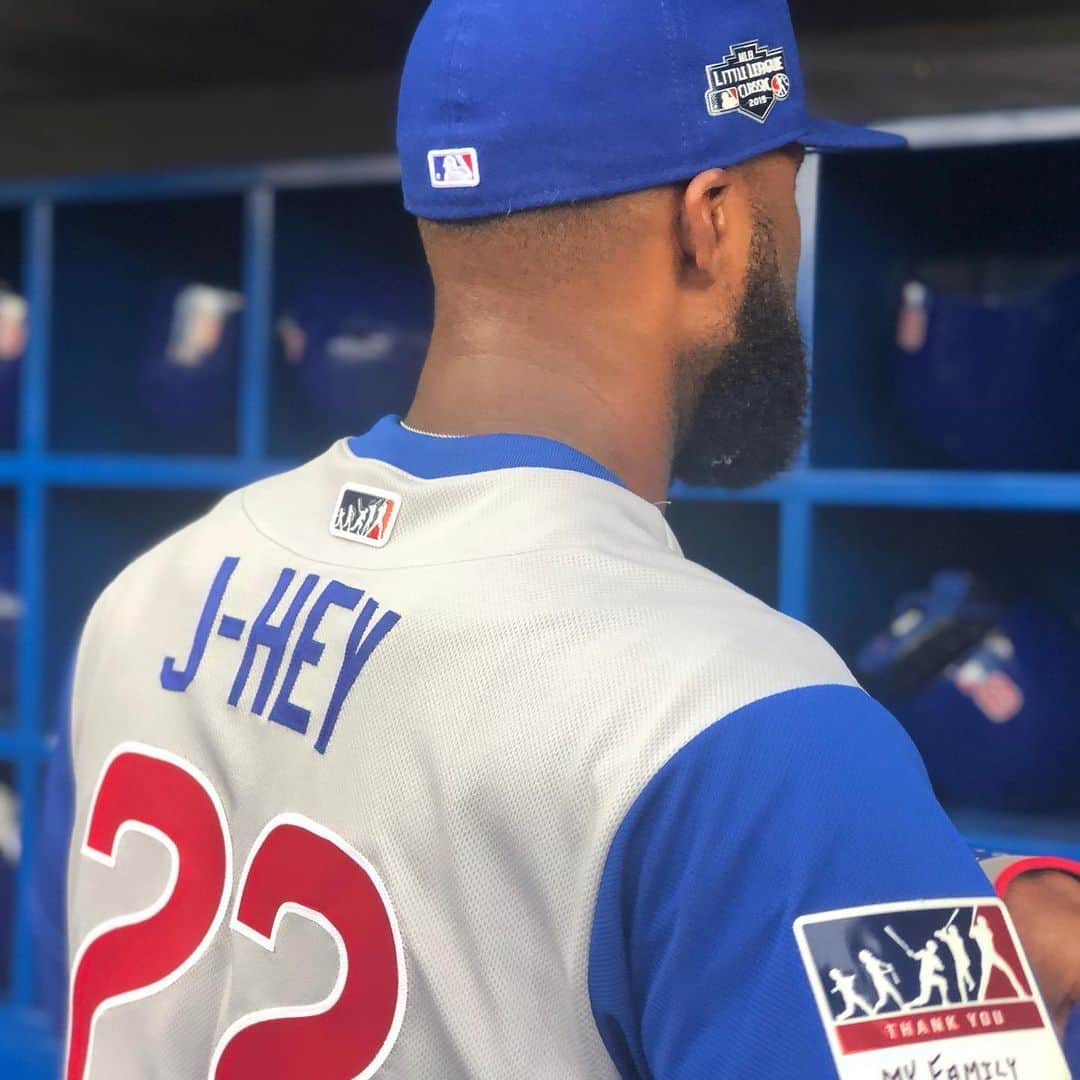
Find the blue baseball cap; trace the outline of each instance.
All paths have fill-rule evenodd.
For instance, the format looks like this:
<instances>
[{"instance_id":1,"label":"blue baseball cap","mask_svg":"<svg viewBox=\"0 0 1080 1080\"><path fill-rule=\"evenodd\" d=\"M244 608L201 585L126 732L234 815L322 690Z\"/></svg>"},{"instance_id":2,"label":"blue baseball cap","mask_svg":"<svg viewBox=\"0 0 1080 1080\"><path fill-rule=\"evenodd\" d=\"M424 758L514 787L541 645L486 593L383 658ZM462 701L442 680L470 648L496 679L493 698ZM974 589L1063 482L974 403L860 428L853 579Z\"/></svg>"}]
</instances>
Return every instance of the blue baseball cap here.
<instances>
[{"instance_id":1,"label":"blue baseball cap","mask_svg":"<svg viewBox=\"0 0 1080 1080\"><path fill-rule=\"evenodd\" d=\"M406 206L414 215L437 220L469 219L623 193L686 180L709 168L729 166L792 143L823 151L902 147L903 138L810 116L794 33L786 0L433 0L415 35L405 67L400 95L398 138Z\"/></svg>"}]
</instances>

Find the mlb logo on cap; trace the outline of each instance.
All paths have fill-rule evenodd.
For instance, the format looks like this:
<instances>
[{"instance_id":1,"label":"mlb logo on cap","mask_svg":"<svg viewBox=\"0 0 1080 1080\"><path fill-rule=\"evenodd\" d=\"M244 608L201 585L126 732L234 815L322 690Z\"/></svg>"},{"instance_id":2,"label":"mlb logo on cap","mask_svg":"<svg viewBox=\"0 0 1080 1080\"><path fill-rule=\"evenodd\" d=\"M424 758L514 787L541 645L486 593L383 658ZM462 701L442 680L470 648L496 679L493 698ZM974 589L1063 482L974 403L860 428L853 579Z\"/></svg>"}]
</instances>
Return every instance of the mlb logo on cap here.
<instances>
[{"instance_id":1,"label":"mlb logo on cap","mask_svg":"<svg viewBox=\"0 0 1080 1080\"><path fill-rule=\"evenodd\" d=\"M740 106L738 94L736 90L732 88L728 88L719 91L716 107L719 112L726 112L738 110Z\"/></svg>"},{"instance_id":2,"label":"mlb logo on cap","mask_svg":"<svg viewBox=\"0 0 1080 1080\"><path fill-rule=\"evenodd\" d=\"M470 188L479 186L480 178L478 156L475 147L445 150L433 150L428 154L432 187L437 188Z\"/></svg>"}]
</instances>

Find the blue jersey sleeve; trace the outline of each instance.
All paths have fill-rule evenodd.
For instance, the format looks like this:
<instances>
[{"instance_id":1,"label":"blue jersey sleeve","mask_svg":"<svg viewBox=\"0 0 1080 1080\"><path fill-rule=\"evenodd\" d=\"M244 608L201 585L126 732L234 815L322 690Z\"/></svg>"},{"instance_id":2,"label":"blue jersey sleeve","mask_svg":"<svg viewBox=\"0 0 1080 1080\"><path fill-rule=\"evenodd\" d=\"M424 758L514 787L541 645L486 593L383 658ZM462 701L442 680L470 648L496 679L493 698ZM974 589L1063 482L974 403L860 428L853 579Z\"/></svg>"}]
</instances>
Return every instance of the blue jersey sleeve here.
<instances>
[{"instance_id":1,"label":"blue jersey sleeve","mask_svg":"<svg viewBox=\"0 0 1080 1080\"><path fill-rule=\"evenodd\" d=\"M990 883L936 801L917 751L894 719L859 689L831 686L803 689L756 702L714 724L677 753L650 781L626 815L611 845L598 893L590 949L589 990L596 1023L621 1077L649 1078L836 1076L831 1050L792 926L800 916L878 904L943 898L992 896Z\"/></svg>"}]
</instances>

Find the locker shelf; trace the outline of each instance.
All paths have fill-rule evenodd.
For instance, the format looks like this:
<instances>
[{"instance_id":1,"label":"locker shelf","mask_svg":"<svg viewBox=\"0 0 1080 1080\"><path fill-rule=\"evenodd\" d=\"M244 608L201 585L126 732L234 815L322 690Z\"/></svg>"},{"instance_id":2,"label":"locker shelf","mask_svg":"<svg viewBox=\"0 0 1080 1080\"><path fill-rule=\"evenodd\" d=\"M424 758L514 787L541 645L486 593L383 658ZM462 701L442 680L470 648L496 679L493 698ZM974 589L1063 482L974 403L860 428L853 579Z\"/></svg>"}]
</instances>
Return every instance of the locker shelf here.
<instances>
[{"instance_id":1,"label":"locker shelf","mask_svg":"<svg viewBox=\"0 0 1080 1080\"><path fill-rule=\"evenodd\" d=\"M690 501L757 501L774 502L797 501L828 505L966 508L975 509L1080 511L1080 473L965 472L925 470L875 470L807 468L795 470L751 492L730 493L714 489L692 488L677 483L672 490L678 499Z\"/></svg>"},{"instance_id":2,"label":"locker shelf","mask_svg":"<svg viewBox=\"0 0 1080 1080\"><path fill-rule=\"evenodd\" d=\"M967 810L951 810L950 815L956 825L974 847L994 852L1022 855L1051 855L1080 860L1080 816L1067 818L1033 815L1020 815Z\"/></svg>"}]
</instances>

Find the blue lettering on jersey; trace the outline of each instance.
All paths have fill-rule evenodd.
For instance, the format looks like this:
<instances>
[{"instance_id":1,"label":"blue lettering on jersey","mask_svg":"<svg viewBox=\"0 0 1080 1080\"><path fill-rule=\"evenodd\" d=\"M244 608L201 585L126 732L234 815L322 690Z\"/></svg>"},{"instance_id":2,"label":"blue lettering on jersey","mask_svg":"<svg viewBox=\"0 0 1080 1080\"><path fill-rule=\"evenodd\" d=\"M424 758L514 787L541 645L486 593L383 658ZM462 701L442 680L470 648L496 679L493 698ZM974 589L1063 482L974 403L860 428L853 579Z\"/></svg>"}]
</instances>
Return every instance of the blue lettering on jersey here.
<instances>
[{"instance_id":1,"label":"blue lettering on jersey","mask_svg":"<svg viewBox=\"0 0 1080 1080\"><path fill-rule=\"evenodd\" d=\"M400 615L391 611L385 612L376 625L368 630L378 608L377 602L370 598L358 617L346 647L344 661L335 686L322 728L315 747L321 754L325 752L345 699L374 650L400 619Z\"/></svg>"},{"instance_id":2,"label":"blue lettering on jersey","mask_svg":"<svg viewBox=\"0 0 1080 1080\"><path fill-rule=\"evenodd\" d=\"M281 666L287 644L300 611L319 580L318 575L312 574L306 577L294 595L283 618L275 625L272 620L274 614L296 575L293 569L283 569L269 599L257 617L248 637L243 658L234 680L228 700L230 706L236 707L245 689L259 647L267 649L268 653L262 676L252 704L252 713L262 716L271 690Z\"/></svg>"},{"instance_id":3,"label":"blue lettering on jersey","mask_svg":"<svg viewBox=\"0 0 1080 1080\"><path fill-rule=\"evenodd\" d=\"M227 557L223 562L214 579L199 619L186 667L182 670L176 669L176 660L172 657L165 658L161 674L161 684L165 690L180 692L186 691L193 680L203 659L213 623L218 612L227 586L239 562L237 557Z\"/></svg>"},{"instance_id":4,"label":"blue lettering on jersey","mask_svg":"<svg viewBox=\"0 0 1080 1080\"><path fill-rule=\"evenodd\" d=\"M325 649L325 643L317 640L315 636L324 617L331 606L337 606L347 610L354 610L364 595L362 590L348 587L334 580L323 591L312 607L294 651L286 676L270 714L270 720L303 734L307 732L311 712L288 700L304 664L317 667Z\"/></svg>"},{"instance_id":5,"label":"blue lettering on jersey","mask_svg":"<svg viewBox=\"0 0 1080 1080\"><path fill-rule=\"evenodd\" d=\"M224 559L214 578L200 614L184 668L179 668L175 657L164 658L160 679L163 690L184 693L196 678L217 623L217 637L245 645L227 700L230 707L238 708L261 650L265 651L265 661L251 705L250 713L262 717L283 666L285 675L272 706L268 720L306 736L312 712L290 700L303 667L318 667L323 658L327 643L316 636L331 607L353 612L363 602L344 648L344 655L314 746L318 753L325 754L346 700L373 652L400 620L400 614L383 607L365 591L331 579L316 593L322 581L318 574L309 574L296 585L297 571L284 567L264 605L252 622L221 612L228 586L241 561L234 556ZM314 594L315 596L290 655L288 646L301 614Z\"/></svg>"}]
</instances>

